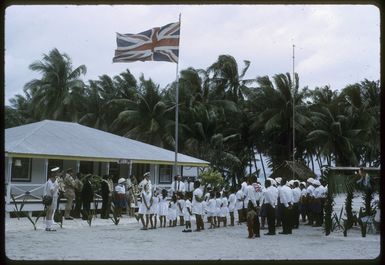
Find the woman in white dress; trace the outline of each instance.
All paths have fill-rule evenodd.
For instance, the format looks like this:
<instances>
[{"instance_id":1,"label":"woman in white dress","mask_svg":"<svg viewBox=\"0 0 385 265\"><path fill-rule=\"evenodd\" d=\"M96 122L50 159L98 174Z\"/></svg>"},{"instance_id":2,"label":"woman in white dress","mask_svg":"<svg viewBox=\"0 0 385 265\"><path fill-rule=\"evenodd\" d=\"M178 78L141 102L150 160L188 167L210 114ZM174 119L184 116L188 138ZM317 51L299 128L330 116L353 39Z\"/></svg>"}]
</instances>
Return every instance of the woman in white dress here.
<instances>
[{"instance_id":1,"label":"woman in white dress","mask_svg":"<svg viewBox=\"0 0 385 265\"><path fill-rule=\"evenodd\" d=\"M149 185L147 183L145 186L144 184L144 189L141 193L141 203L139 207L138 214L139 212L139 217L141 220L143 227L140 229L143 230L147 230L148 228L149 217L150 213L151 203L151 193L149 189ZM144 222L144 214L146 217L146 222Z\"/></svg>"},{"instance_id":2,"label":"woman in white dress","mask_svg":"<svg viewBox=\"0 0 385 265\"><path fill-rule=\"evenodd\" d=\"M45 231L55 231L57 230L51 226L54 224L53 216L54 218L55 211L57 207L57 202L59 195L59 185L57 180L56 179L57 173L59 169L58 167L51 170L49 179L48 180L45 185L44 192L43 196L51 196L52 198L52 204L47 207L46 216L46 227Z\"/></svg>"},{"instance_id":3,"label":"woman in white dress","mask_svg":"<svg viewBox=\"0 0 385 265\"><path fill-rule=\"evenodd\" d=\"M152 199L152 204L150 210L150 222L151 228L149 229L156 229L157 223L157 217L159 210L159 196L156 190L155 190L151 199Z\"/></svg>"},{"instance_id":4,"label":"woman in white dress","mask_svg":"<svg viewBox=\"0 0 385 265\"><path fill-rule=\"evenodd\" d=\"M158 214L160 222L160 226L161 228L166 226L166 217L168 214L168 204L167 195L168 193L166 189L163 189L160 196L159 197Z\"/></svg>"}]
</instances>

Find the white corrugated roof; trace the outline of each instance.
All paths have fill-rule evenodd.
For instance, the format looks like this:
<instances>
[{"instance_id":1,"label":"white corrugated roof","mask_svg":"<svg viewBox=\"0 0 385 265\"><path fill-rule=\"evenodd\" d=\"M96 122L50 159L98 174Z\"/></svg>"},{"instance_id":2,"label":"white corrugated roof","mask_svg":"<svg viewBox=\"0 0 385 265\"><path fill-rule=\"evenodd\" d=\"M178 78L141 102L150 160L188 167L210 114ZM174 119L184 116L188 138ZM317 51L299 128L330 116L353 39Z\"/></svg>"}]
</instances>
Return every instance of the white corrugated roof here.
<instances>
[{"instance_id":1,"label":"white corrugated roof","mask_svg":"<svg viewBox=\"0 0 385 265\"><path fill-rule=\"evenodd\" d=\"M75 123L48 120L38 122L12 128L5 129L5 152L11 155L24 155L37 156L78 158L80 160L83 158L109 159L113 160L126 159L136 161L143 161L173 164L175 157L175 152L124 137L119 136ZM195 164L200 165L208 165L209 162L178 153L178 164L182 164L191 165Z\"/></svg>"}]
</instances>

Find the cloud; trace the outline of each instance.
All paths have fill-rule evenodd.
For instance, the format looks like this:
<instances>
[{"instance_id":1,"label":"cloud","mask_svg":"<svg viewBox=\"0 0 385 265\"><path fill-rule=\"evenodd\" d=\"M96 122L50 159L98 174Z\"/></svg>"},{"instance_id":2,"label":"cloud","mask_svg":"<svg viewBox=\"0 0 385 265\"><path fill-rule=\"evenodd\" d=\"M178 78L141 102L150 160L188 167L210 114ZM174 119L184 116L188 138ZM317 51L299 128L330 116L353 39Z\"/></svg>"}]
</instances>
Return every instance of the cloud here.
<instances>
[{"instance_id":1,"label":"cloud","mask_svg":"<svg viewBox=\"0 0 385 265\"><path fill-rule=\"evenodd\" d=\"M161 26L177 20L180 13L182 18L179 71L188 67L206 68L216 61L220 54L231 54L237 61L241 70L244 59L252 62L246 78L292 72L292 43L296 45L295 71L299 73L301 85L312 88L329 84L335 89L340 89L348 84L360 81L364 78L375 80L379 79L380 66L379 59L380 44L379 11L375 6L351 5L338 6L316 5L138 5L118 6L114 5L72 6L12 6L7 8L5 14L5 103L17 93L21 93L25 83L39 76L28 69L28 65L37 60L41 60L43 53L47 53L55 47L69 55L72 59L74 68L84 63L88 70L84 80L95 79L104 74L115 76L128 69L137 77L142 73L164 87L175 80L176 72L176 64L159 62L111 63L116 46L115 33L137 33L156 26Z\"/></svg>"}]
</instances>

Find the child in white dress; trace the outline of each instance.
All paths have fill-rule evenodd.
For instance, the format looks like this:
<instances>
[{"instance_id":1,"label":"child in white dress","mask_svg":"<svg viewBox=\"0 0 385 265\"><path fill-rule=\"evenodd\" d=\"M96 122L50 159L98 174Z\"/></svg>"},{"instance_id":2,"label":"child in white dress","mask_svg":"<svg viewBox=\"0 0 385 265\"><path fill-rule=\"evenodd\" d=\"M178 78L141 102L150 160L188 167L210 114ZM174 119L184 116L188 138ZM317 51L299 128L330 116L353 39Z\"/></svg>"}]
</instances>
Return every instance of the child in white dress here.
<instances>
[{"instance_id":1,"label":"child in white dress","mask_svg":"<svg viewBox=\"0 0 385 265\"><path fill-rule=\"evenodd\" d=\"M221 219L220 210L222 203L222 201L219 190L217 193L216 191L216 214L215 218L214 223L216 223L217 227L220 227L220 221Z\"/></svg>"},{"instance_id":2,"label":"child in white dress","mask_svg":"<svg viewBox=\"0 0 385 265\"><path fill-rule=\"evenodd\" d=\"M166 189L163 189L160 196L159 195L158 213L159 218L160 222L160 226L161 228L166 226L166 217L168 214L168 206L167 195L168 193Z\"/></svg>"},{"instance_id":3,"label":"child in white dress","mask_svg":"<svg viewBox=\"0 0 385 265\"><path fill-rule=\"evenodd\" d=\"M139 212L139 218L141 219L143 227L142 226L141 230L147 230L148 228L149 217L150 213L151 203L151 193L149 189L149 186L146 184L144 187L144 189L141 194L141 203L139 207L138 214ZM146 222L144 222L144 217L143 219L144 214L146 217Z\"/></svg>"},{"instance_id":4,"label":"child in white dress","mask_svg":"<svg viewBox=\"0 0 385 265\"><path fill-rule=\"evenodd\" d=\"M168 215L167 215L169 222L169 227L174 227L176 226L177 208L177 202L176 197L177 196L173 195L171 201L169 202Z\"/></svg>"},{"instance_id":5,"label":"child in white dress","mask_svg":"<svg viewBox=\"0 0 385 265\"><path fill-rule=\"evenodd\" d=\"M157 223L157 217L159 210L159 197L157 191L155 190L152 197L152 204L150 210L150 222L151 228L149 229L156 229Z\"/></svg>"},{"instance_id":6,"label":"child in white dress","mask_svg":"<svg viewBox=\"0 0 385 265\"><path fill-rule=\"evenodd\" d=\"M184 197L182 192L177 192L177 206L176 204L177 212L177 216L179 216L180 222L180 226L184 226L184 217L183 210L185 202Z\"/></svg>"},{"instance_id":7,"label":"child in white dress","mask_svg":"<svg viewBox=\"0 0 385 265\"><path fill-rule=\"evenodd\" d=\"M191 227L192 206L190 199L191 199L191 192L187 192L189 193L186 193L186 198L185 203L183 209L184 218L186 227L183 231L184 232L192 232Z\"/></svg>"},{"instance_id":8,"label":"child in white dress","mask_svg":"<svg viewBox=\"0 0 385 265\"><path fill-rule=\"evenodd\" d=\"M216 204L215 193L213 190L210 194L210 199L208 200L207 207L207 214L210 225L209 229L215 228L214 217L215 219L216 213Z\"/></svg>"},{"instance_id":9,"label":"child in white dress","mask_svg":"<svg viewBox=\"0 0 385 265\"><path fill-rule=\"evenodd\" d=\"M226 192L223 192L221 208L220 209L220 217L222 222L223 222L225 228L227 225L227 217L229 213L228 204L228 200L226 196L227 195Z\"/></svg>"}]
</instances>

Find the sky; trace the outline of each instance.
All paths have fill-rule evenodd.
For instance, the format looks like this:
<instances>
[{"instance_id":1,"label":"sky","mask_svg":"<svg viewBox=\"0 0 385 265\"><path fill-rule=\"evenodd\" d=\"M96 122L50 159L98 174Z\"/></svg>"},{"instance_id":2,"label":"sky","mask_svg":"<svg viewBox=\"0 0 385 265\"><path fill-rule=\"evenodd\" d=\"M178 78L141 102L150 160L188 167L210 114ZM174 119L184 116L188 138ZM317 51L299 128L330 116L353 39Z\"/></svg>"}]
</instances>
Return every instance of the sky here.
<instances>
[{"instance_id":1,"label":"sky","mask_svg":"<svg viewBox=\"0 0 385 265\"><path fill-rule=\"evenodd\" d=\"M18 94L24 95L23 88L26 83L42 76L28 68L31 63L40 60L54 48L72 58L73 68L84 64L87 68L87 74L81 78L87 83L105 74L113 77L129 69L137 79L142 73L145 78L152 78L162 89L176 79L177 64L168 62L151 62L111 63L116 47L116 33L136 33L177 21L181 13L181 28L179 58L179 71L190 67L205 69L215 62L220 54L230 54L238 61L239 71L244 67L244 60L249 60L251 64L245 78L254 78L267 75L271 77L280 73L293 73L293 45L295 45L294 67L299 76L299 88L306 87L313 88L328 85L334 90L340 90L346 86L366 79L380 80L380 13L377 7L370 5L131 5L31 5L8 6L5 12L5 104L9 106L9 99Z\"/></svg>"}]
</instances>

